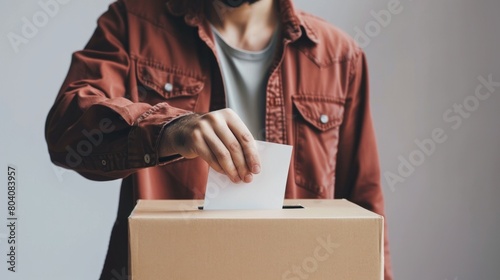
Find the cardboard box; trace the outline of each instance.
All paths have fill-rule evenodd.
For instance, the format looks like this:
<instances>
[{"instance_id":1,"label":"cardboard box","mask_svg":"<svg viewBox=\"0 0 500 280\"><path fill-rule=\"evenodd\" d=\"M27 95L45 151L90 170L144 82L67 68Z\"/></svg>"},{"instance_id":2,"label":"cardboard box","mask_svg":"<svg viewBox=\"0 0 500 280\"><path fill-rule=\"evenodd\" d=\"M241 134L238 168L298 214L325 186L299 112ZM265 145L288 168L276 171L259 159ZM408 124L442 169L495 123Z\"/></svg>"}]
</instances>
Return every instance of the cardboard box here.
<instances>
[{"instance_id":1,"label":"cardboard box","mask_svg":"<svg viewBox=\"0 0 500 280\"><path fill-rule=\"evenodd\" d=\"M198 206L203 205L203 201L169 200L140 200L129 218L131 275L133 280L157 280L162 279L184 280L208 279L219 280L265 279L275 280L279 279L294 280L309 279L378 280L383 279L383 217L362 208L345 200L286 200L285 205L301 206L304 208L290 207L293 209L273 210L253 210L215 211L199 210Z\"/></svg>"}]
</instances>

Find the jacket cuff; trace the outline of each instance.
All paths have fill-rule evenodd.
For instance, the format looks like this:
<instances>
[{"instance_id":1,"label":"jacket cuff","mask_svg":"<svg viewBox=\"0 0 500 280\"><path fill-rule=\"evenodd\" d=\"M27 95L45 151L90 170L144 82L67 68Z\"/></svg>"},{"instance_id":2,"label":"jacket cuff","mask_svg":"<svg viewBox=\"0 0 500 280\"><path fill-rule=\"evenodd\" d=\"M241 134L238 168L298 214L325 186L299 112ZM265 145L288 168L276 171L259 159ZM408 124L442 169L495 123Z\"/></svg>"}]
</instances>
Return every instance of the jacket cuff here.
<instances>
[{"instance_id":1,"label":"jacket cuff","mask_svg":"<svg viewBox=\"0 0 500 280\"><path fill-rule=\"evenodd\" d=\"M159 158L158 148L160 144L160 140L164 129L169 123L181 117L192 114L192 112L173 107L165 103L159 103L143 114L139 117L130 132L128 138L128 160L129 168L139 168L152 167L160 164L163 165L182 159L183 157L179 155L165 158Z\"/></svg>"}]
</instances>

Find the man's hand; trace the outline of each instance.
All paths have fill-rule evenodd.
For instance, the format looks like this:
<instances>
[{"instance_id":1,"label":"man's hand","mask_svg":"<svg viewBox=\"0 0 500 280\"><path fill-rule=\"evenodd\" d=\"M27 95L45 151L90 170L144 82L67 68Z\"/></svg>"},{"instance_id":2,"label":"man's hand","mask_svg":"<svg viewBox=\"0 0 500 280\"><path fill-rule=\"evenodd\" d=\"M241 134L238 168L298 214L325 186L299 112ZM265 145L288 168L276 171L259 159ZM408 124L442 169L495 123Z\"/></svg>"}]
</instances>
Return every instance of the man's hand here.
<instances>
[{"instance_id":1,"label":"man's hand","mask_svg":"<svg viewBox=\"0 0 500 280\"><path fill-rule=\"evenodd\" d=\"M253 175L260 172L260 162L254 138L248 129L235 112L230 109L223 109L202 115L196 114L189 115L175 121L167 126L164 131L161 139L160 156L168 156L176 154L180 154L186 158L195 158L199 156L204 160L215 170L221 173L228 175L233 182L238 182L243 181L248 183L252 181Z\"/></svg>"}]
</instances>

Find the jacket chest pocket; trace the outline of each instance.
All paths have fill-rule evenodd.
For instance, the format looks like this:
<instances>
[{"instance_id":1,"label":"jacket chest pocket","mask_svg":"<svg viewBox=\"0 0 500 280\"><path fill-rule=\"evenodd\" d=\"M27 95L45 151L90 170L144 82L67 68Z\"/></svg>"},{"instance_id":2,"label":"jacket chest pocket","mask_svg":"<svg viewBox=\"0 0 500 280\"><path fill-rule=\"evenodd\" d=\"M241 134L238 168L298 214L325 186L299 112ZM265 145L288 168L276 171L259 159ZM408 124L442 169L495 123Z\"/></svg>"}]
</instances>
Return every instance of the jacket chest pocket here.
<instances>
[{"instance_id":1,"label":"jacket chest pocket","mask_svg":"<svg viewBox=\"0 0 500 280\"><path fill-rule=\"evenodd\" d=\"M294 124L295 152L294 164L296 184L319 195L328 191L333 193L335 178L336 158L338 149L339 127L343 120L344 106L344 101L336 98L325 96L304 95L292 96L295 113L297 117Z\"/></svg>"},{"instance_id":2,"label":"jacket chest pocket","mask_svg":"<svg viewBox=\"0 0 500 280\"><path fill-rule=\"evenodd\" d=\"M138 94L138 98L140 102L145 102L151 104L155 104L161 102L168 102L171 106L191 111L195 110L196 105L198 98L204 87L204 79L200 76L193 75L178 69L168 68L156 63L137 61Z\"/></svg>"}]
</instances>

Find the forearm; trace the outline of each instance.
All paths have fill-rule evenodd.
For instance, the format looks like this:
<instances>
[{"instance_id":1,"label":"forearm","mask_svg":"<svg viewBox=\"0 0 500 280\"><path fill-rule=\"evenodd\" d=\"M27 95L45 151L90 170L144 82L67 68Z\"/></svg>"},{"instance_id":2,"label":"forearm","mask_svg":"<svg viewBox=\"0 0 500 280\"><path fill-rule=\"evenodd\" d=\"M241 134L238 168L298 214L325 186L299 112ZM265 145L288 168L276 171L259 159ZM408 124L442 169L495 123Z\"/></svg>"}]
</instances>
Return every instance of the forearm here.
<instances>
[{"instance_id":1,"label":"forearm","mask_svg":"<svg viewBox=\"0 0 500 280\"><path fill-rule=\"evenodd\" d=\"M174 119L191 112L169 106L167 103L160 103L154 106L140 103L133 103L125 99L119 98L110 99L105 97L82 97L82 93L68 95L56 102L48 117L46 127L46 135L49 151L52 161L58 165L75 170L88 178L100 180L123 178L139 169L169 163L160 161L159 149L161 145L160 137L164 126Z\"/></svg>"}]
</instances>

